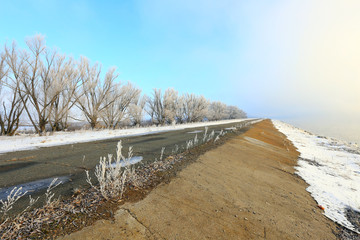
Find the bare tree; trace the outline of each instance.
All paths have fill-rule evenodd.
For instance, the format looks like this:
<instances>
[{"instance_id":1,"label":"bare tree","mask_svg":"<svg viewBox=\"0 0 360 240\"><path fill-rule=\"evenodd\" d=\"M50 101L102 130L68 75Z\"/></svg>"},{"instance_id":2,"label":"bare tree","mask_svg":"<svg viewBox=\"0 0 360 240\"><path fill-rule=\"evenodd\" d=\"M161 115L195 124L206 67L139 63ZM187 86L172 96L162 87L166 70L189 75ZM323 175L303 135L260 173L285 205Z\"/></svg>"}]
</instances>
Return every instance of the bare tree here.
<instances>
[{"instance_id":1,"label":"bare tree","mask_svg":"<svg viewBox=\"0 0 360 240\"><path fill-rule=\"evenodd\" d=\"M63 55L61 61L57 61L55 67L53 71L53 81L62 86L60 93L55 95L54 103L51 106L51 113L50 117L49 122L52 127L54 131L58 131L67 128L68 124L67 124L71 108L76 104L78 94L77 93L81 85L81 75L79 70L77 69L75 61L71 57L66 61Z\"/></svg>"},{"instance_id":2,"label":"bare tree","mask_svg":"<svg viewBox=\"0 0 360 240\"><path fill-rule=\"evenodd\" d=\"M183 114L184 122L195 122L202 121L206 115L208 110L209 102L202 96L197 96L194 94L188 94L188 93L183 96L182 104L183 104L182 110L183 108Z\"/></svg>"},{"instance_id":3,"label":"bare tree","mask_svg":"<svg viewBox=\"0 0 360 240\"><path fill-rule=\"evenodd\" d=\"M5 80L3 80L7 74L8 70L7 72L6 65L6 55L4 53L0 52L0 91L2 86L3 86L3 81Z\"/></svg>"},{"instance_id":4,"label":"bare tree","mask_svg":"<svg viewBox=\"0 0 360 240\"><path fill-rule=\"evenodd\" d=\"M178 96L178 92L172 88L169 88L165 91L163 99L164 113L165 122L169 124L175 122L176 111L177 105Z\"/></svg>"},{"instance_id":5,"label":"bare tree","mask_svg":"<svg viewBox=\"0 0 360 240\"><path fill-rule=\"evenodd\" d=\"M136 88L134 85L129 82L121 87L121 83L114 85L114 92L111 96L107 95L105 99L105 104L111 102L107 108L105 108L102 114L102 118L106 126L106 127L115 129L123 119L124 119L130 104L134 103L139 97L141 90Z\"/></svg>"},{"instance_id":6,"label":"bare tree","mask_svg":"<svg viewBox=\"0 0 360 240\"><path fill-rule=\"evenodd\" d=\"M38 133L41 134L45 131L45 127L48 120L49 114L48 108L51 103L48 98L49 96L43 93L44 89L46 93L49 88L48 84L50 84L49 80L46 78L45 74L46 72L42 58L46 50L45 42L44 37L40 35L37 35L32 38L27 39L26 43L30 51L31 52L23 52L22 56L26 65L27 71L27 75L20 79L21 85L20 97L22 100L29 119ZM52 55L47 55L51 58L49 59L48 64L52 65ZM24 103L27 98L31 105L31 107ZM16 75L16 69L13 69L14 75ZM14 49L11 50L14 52Z\"/></svg>"},{"instance_id":7,"label":"bare tree","mask_svg":"<svg viewBox=\"0 0 360 240\"><path fill-rule=\"evenodd\" d=\"M2 89L5 84L5 77L6 77L8 72L6 64L6 55L4 53L0 52L0 95Z\"/></svg>"},{"instance_id":8,"label":"bare tree","mask_svg":"<svg viewBox=\"0 0 360 240\"><path fill-rule=\"evenodd\" d=\"M147 111L148 113L151 117L152 122L158 124L162 125L167 123L171 123L175 121L178 93L174 89L170 88L165 91L164 95L162 95L161 90L162 89L153 89L153 96L147 99L148 106Z\"/></svg>"},{"instance_id":9,"label":"bare tree","mask_svg":"<svg viewBox=\"0 0 360 240\"><path fill-rule=\"evenodd\" d=\"M69 109L74 105L74 96L79 84L79 74L72 58L68 59L65 55L61 55L55 50L51 50L47 47L43 36L39 35L28 38L26 42L28 50L19 50L14 43L11 48L5 47L7 61L11 74L12 88L17 90L18 97L20 98L27 114L28 119L32 124L35 130L40 134L46 131L46 125L50 124L55 131L65 127L69 113Z\"/></svg>"},{"instance_id":10,"label":"bare tree","mask_svg":"<svg viewBox=\"0 0 360 240\"><path fill-rule=\"evenodd\" d=\"M145 107L147 99L147 96L145 95L140 98L139 96L133 103L132 102L129 106L128 112L130 120L134 126L139 126L143 120Z\"/></svg>"},{"instance_id":11,"label":"bare tree","mask_svg":"<svg viewBox=\"0 0 360 240\"><path fill-rule=\"evenodd\" d=\"M12 60L7 53L7 48L5 45L5 53L1 53L0 68L0 94L1 98L0 115L0 135L7 135L11 136L14 135L19 126L20 118L27 100L25 97L24 101L20 98L20 79L23 79L27 71L26 70L23 59L16 54L14 54ZM13 75L11 69L10 64L13 64L18 71L16 71L16 75ZM13 49L17 45L13 42Z\"/></svg>"},{"instance_id":12,"label":"bare tree","mask_svg":"<svg viewBox=\"0 0 360 240\"><path fill-rule=\"evenodd\" d=\"M226 119L227 115L227 108L226 104L223 103L218 101L214 101L216 102L212 102L209 106L208 117L209 120L217 120Z\"/></svg>"},{"instance_id":13,"label":"bare tree","mask_svg":"<svg viewBox=\"0 0 360 240\"><path fill-rule=\"evenodd\" d=\"M51 50L47 47L43 36L36 35L26 40L27 50L18 50L15 43L10 47L5 46L5 51L0 57L0 92L1 96L0 111L0 120L1 134L14 134L19 125L19 119L24 109L27 113L27 117L33 125L36 131L40 134L46 131L46 127L50 125L54 131L66 128L71 108L76 105L82 112L92 128L99 126L99 120L102 119L107 128L115 128L125 119L129 119L135 126L141 123L145 109L151 117L152 122L158 124L164 124L202 121L206 117L210 120L245 118L247 114L236 106L228 106L220 102L210 102L203 97L192 94L185 94L179 97L176 90L169 88L162 94L161 89L154 89L151 97L140 97L141 91L130 83L123 85L114 83L118 75L113 68L109 69L103 78L100 64L91 65L87 58L82 57L79 62L60 54L55 50Z\"/></svg>"},{"instance_id":14,"label":"bare tree","mask_svg":"<svg viewBox=\"0 0 360 240\"><path fill-rule=\"evenodd\" d=\"M242 110L236 106L227 106L227 114L229 119L234 119L247 118L247 114Z\"/></svg>"},{"instance_id":15,"label":"bare tree","mask_svg":"<svg viewBox=\"0 0 360 240\"><path fill-rule=\"evenodd\" d=\"M151 121L154 123L159 124L163 124L165 123L164 110L162 99L161 89L153 89L152 97L147 98L147 102L148 106L147 111L148 113L151 117Z\"/></svg>"},{"instance_id":16,"label":"bare tree","mask_svg":"<svg viewBox=\"0 0 360 240\"><path fill-rule=\"evenodd\" d=\"M81 62L79 66L81 73L81 86L80 90L77 94L76 106L82 111L90 125L92 129L93 128L97 127L99 123L98 122L104 110L116 100L116 96L114 94L114 80L119 76L115 72L115 68L109 69L104 78L101 82L101 67L97 62L92 66L90 66L88 58L82 57Z\"/></svg>"},{"instance_id":17,"label":"bare tree","mask_svg":"<svg viewBox=\"0 0 360 240\"><path fill-rule=\"evenodd\" d=\"M187 118L186 117L186 111L185 106L186 106L185 102L185 98L183 94L182 96L179 96L177 100L176 107L175 115L175 119L177 123L185 123Z\"/></svg>"},{"instance_id":18,"label":"bare tree","mask_svg":"<svg viewBox=\"0 0 360 240\"><path fill-rule=\"evenodd\" d=\"M26 111L29 119L38 133L41 134L46 131L46 124L48 124L52 111L53 104L57 97L62 91L64 87L57 79L58 72L62 70L57 66L61 66L64 59L64 57L59 55L56 50L50 50L46 47L44 37L40 35L36 35L26 40L29 51L19 51L13 43L12 49L6 48L6 55L7 53L8 64L14 78L14 82L18 81L20 86L18 93Z\"/></svg>"}]
</instances>

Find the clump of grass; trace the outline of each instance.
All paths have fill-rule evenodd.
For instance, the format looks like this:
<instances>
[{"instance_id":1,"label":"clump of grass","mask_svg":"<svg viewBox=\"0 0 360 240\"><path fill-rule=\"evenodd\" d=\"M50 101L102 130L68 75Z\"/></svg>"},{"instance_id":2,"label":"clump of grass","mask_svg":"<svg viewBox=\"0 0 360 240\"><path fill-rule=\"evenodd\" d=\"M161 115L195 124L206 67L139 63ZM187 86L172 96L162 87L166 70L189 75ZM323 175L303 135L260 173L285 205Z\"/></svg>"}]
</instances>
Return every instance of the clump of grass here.
<instances>
[{"instance_id":1,"label":"clump of grass","mask_svg":"<svg viewBox=\"0 0 360 240\"><path fill-rule=\"evenodd\" d=\"M62 183L61 181L58 181L58 178L54 178L48 187L46 192L45 195L45 205L48 206L52 206L56 204L59 200L53 200L53 199L55 195L56 194L51 191ZM32 201L31 197L30 196L30 205Z\"/></svg>"},{"instance_id":2,"label":"clump of grass","mask_svg":"<svg viewBox=\"0 0 360 240\"><path fill-rule=\"evenodd\" d=\"M207 135L208 127L205 127L205 129L203 139L204 144L205 143L207 138Z\"/></svg>"},{"instance_id":3,"label":"clump of grass","mask_svg":"<svg viewBox=\"0 0 360 240\"><path fill-rule=\"evenodd\" d=\"M193 145L193 140L190 140L186 141L186 150L188 150L192 148L194 144Z\"/></svg>"},{"instance_id":4,"label":"clump of grass","mask_svg":"<svg viewBox=\"0 0 360 240\"><path fill-rule=\"evenodd\" d=\"M172 153L173 155L178 153L179 149L179 147L176 143L175 146L175 147L172 151Z\"/></svg>"},{"instance_id":5,"label":"clump of grass","mask_svg":"<svg viewBox=\"0 0 360 240\"><path fill-rule=\"evenodd\" d=\"M122 198L125 188L125 184L129 183L133 185L138 188L142 187L142 182L137 175L135 167L131 165L130 161L133 156L133 151L131 145L129 148L128 155L127 159L122 153L122 144L120 139L117 145L116 159L114 159L112 154L110 154L106 157L100 157L99 165L96 166L95 171L95 175L99 183L99 188L95 187L92 183L88 171L86 171L87 178L87 182L94 188L100 191L102 196L107 200L114 198ZM163 148L161 154L162 159L165 148Z\"/></svg>"},{"instance_id":6,"label":"clump of grass","mask_svg":"<svg viewBox=\"0 0 360 240\"><path fill-rule=\"evenodd\" d=\"M207 142L211 140L215 137L215 134L214 129L209 135L207 139Z\"/></svg>"},{"instance_id":7,"label":"clump of grass","mask_svg":"<svg viewBox=\"0 0 360 240\"><path fill-rule=\"evenodd\" d=\"M25 212L32 208L37 201L38 201L40 197L34 198L33 199L31 195L29 195L29 204L20 214L20 215Z\"/></svg>"},{"instance_id":8,"label":"clump of grass","mask_svg":"<svg viewBox=\"0 0 360 240\"><path fill-rule=\"evenodd\" d=\"M133 156L133 149L130 145L127 158L123 158L123 160L127 174L126 178L128 179L128 182L137 188L139 188L143 187L143 181L140 177L136 170L135 166L130 164L130 162L129 162ZM164 153L165 147L163 147L161 152L161 156L160 157L162 158ZM121 144L121 140L119 143ZM121 193L121 195L120 198L122 195Z\"/></svg>"},{"instance_id":9,"label":"clump of grass","mask_svg":"<svg viewBox=\"0 0 360 240\"><path fill-rule=\"evenodd\" d=\"M6 201L0 200L0 202L2 205L0 209L0 210L3 214L3 217L7 215L7 214L13 207L16 202L27 193L27 191L23 192L22 191L22 187L14 187L11 191L7 197Z\"/></svg>"},{"instance_id":10,"label":"clump of grass","mask_svg":"<svg viewBox=\"0 0 360 240\"><path fill-rule=\"evenodd\" d=\"M199 142L197 135L198 134L196 134L193 141L194 145L196 146Z\"/></svg>"},{"instance_id":11,"label":"clump of grass","mask_svg":"<svg viewBox=\"0 0 360 240\"><path fill-rule=\"evenodd\" d=\"M124 191L124 187L125 183L127 177L128 169L125 162L126 158L122 154L122 145L120 140L117 145L117 151L116 153L117 155L113 165L113 155L109 153L107 157L100 157L99 165L96 166L95 171L95 175L99 183L99 190L104 198L108 200L108 199L118 197L122 197ZM87 177L87 181L91 186L95 188L91 181L88 171L86 171ZM130 149L129 153L132 154L132 149ZM124 162L126 166L122 167L122 166Z\"/></svg>"},{"instance_id":12,"label":"clump of grass","mask_svg":"<svg viewBox=\"0 0 360 240\"><path fill-rule=\"evenodd\" d=\"M220 137L224 136L226 134L222 129L216 137L214 141L214 143L220 139Z\"/></svg>"},{"instance_id":13,"label":"clump of grass","mask_svg":"<svg viewBox=\"0 0 360 240\"><path fill-rule=\"evenodd\" d=\"M162 147L160 157L160 161L162 161L164 152L165 151L165 147Z\"/></svg>"}]
</instances>

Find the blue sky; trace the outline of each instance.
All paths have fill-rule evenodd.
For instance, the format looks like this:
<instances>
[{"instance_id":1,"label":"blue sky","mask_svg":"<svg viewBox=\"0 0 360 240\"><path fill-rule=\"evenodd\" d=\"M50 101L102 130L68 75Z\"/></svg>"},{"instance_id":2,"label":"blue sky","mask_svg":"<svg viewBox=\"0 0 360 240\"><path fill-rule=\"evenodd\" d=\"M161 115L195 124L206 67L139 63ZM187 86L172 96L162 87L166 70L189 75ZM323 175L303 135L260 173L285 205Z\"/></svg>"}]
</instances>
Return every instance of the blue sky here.
<instances>
[{"instance_id":1,"label":"blue sky","mask_svg":"<svg viewBox=\"0 0 360 240\"><path fill-rule=\"evenodd\" d=\"M133 82L147 94L154 88L174 88L181 92L190 92L203 95L212 100L219 100L232 105L236 105L245 110L250 116L269 117L284 119L321 118L337 120L339 115L347 119L360 120L360 72L359 68L360 56L360 2L355 0L344 1L328 0L293 0L251 1L229 0L220 1L210 0L89 1L85 0L63 1L0 1L1 10L0 21L0 45L15 40L23 47L25 37L40 33L45 35L48 45L56 47L62 52L78 58L81 54L101 63L105 69L116 65L120 74L119 80Z\"/></svg>"},{"instance_id":2,"label":"blue sky","mask_svg":"<svg viewBox=\"0 0 360 240\"><path fill-rule=\"evenodd\" d=\"M238 30L233 28L242 27L245 35L248 30L246 26L240 26L232 22L231 16L227 16L225 12L218 12L218 7L224 8L231 7L232 3L225 4L213 4L206 8L207 1L201 1L196 5L192 6L191 2L184 1L182 5L177 1L1 1L2 9L6 9L0 17L0 43L10 42L15 39L19 45L24 45L25 37L40 33L45 35L48 46L55 46L62 52L78 57L83 54L93 61L99 61L105 69L115 65L120 73L120 80L129 80L133 82L147 93L153 88L164 88L173 87L181 92L190 92L201 94L212 100L220 100L251 111L251 101L247 100L241 88L236 90L231 86L233 81L241 80L227 76L235 68L240 71L248 66L239 66L239 52L245 47L247 39L238 36Z\"/></svg>"}]
</instances>

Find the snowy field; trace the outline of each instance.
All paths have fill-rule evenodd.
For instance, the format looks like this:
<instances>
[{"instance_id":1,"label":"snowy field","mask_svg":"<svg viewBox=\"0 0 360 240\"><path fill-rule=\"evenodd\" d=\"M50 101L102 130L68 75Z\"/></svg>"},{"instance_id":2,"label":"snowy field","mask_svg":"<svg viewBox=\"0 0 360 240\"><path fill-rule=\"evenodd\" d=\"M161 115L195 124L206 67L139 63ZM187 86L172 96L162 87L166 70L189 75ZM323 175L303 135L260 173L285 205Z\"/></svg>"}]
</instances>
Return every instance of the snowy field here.
<instances>
[{"instance_id":1,"label":"snowy field","mask_svg":"<svg viewBox=\"0 0 360 240\"><path fill-rule=\"evenodd\" d=\"M303 178L310 186L307 189L318 203L325 208L325 215L329 218L343 226L360 234L360 227L353 224L352 218L359 218L360 214L360 149L357 145L348 143L331 138L317 136L287 124L280 121L272 120L277 129L288 137L293 143L300 153L300 157L296 168L297 174Z\"/></svg>"},{"instance_id":2,"label":"snowy field","mask_svg":"<svg viewBox=\"0 0 360 240\"><path fill-rule=\"evenodd\" d=\"M109 130L81 130L73 132L56 132L50 135L44 136L40 136L36 134L25 134L17 136L0 136L0 153L35 149L41 147L48 147L60 145L71 144L83 142L87 142L105 139L152 134L154 133L178 130L190 128L201 127L223 124L236 123L247 120L255 120L253 119L238 119L236 120L227 120L207 122L192 123L186 124L156 127L136 128Z\"/></svg>"}]
</instances>

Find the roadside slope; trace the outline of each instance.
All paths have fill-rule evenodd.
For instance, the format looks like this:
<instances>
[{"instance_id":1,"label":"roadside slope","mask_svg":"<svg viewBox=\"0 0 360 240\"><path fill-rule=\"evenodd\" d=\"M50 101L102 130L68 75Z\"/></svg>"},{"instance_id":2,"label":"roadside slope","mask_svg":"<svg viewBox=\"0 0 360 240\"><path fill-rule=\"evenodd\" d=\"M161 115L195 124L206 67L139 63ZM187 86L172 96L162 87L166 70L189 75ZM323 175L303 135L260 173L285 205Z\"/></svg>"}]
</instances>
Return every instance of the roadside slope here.
<instances>
[{"instance_id":1,"label":"roadside slope","mask_svg":"<svg viewBox=\"0 0 360 240\"><path fill-rule=\"evenodd\" d=\"M333 232L337 228L335 224L322 215L315 202L306 190L305 182L293 174L298 154L295 149L285 136L276 130L270 121L266 120L257 124L246 133L203 155L195 162L182 171L169 184L161 184L148 195L144 200L134 203L126 203L115 214L113 221L103 220L98 222L94 225L60 239L335 239Z\"/></svg>"}]
</instances>

